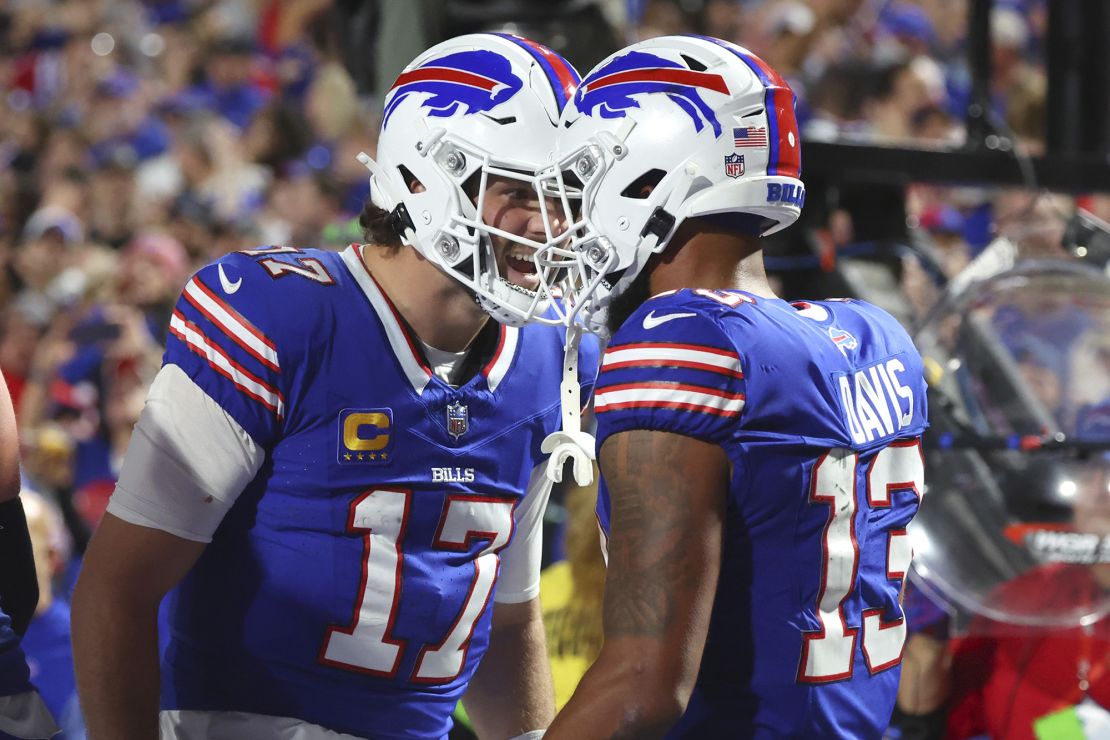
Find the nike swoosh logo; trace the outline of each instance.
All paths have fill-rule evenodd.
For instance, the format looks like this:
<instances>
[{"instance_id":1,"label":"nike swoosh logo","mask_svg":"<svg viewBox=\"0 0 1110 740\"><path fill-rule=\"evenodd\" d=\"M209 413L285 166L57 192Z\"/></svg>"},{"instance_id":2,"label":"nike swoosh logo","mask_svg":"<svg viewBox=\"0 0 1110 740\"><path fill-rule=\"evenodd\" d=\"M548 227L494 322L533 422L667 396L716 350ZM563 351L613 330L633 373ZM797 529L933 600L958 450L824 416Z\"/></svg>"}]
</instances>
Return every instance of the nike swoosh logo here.
<instances>
[{"instance_id":1,"label":"nike swoosh logo","mask_svg":"<svg viewBox=\"0 0 1110 740\"><path fill-rule=\"evenodd\" d=\"M681 313L667 314L660 316L655 316L653 311L644 317L642 324L645 330L649 330L667 322L676 319L696 316L696 313Z\"/></svg>"},{"instance_id":2,"label":"nike swoosh logo","mask_svg":"<svg viewBox=\"0 0 1110 740\"><path fill-rule=\"evenodd\" d=\"M235 282L229 280L224 271L224 266L221 264L218 265L218 273L220 282L223 289L226 294L231 295L238 291L242 283L242 277L238 278Z\"/></svg>"}]
</instances>

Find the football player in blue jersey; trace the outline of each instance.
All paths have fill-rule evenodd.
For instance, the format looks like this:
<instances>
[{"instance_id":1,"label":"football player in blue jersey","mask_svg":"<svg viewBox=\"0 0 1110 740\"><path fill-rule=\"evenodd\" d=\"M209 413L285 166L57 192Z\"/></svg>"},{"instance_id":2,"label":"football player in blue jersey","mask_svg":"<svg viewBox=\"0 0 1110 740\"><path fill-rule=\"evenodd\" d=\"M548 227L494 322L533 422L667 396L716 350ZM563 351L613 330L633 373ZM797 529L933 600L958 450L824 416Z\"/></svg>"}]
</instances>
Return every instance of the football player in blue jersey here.
<instances>
[{"instance_id":1,"label":"football player in blue jersey","mask_svg":"<svg viewBox=\"0 0 1110 740\"><path fill-rule=\"evenodd\" d=\"M559 115L579 80L572 67L546 47L512 35L477 34L436 45L407 66L387 95L376 161L367 157L373 199L362 220L370 241L339 254L277 245L228 255L193 276L173 312L165 360L134 433L107 513L89 548L73 603L74 645L81 699L92 739L169 738L443 738L460 696L482 736L506 738L542 730L554 715L538 600L541 517L549 489L542 468L542 441L559 427L564 328L540 287L554 280L534 262L535 249L557 236L562 226L546 217L541 167L550 160ZM169 643L158 667L156 611L169 590ZM596 368L596 351L581 356L582 367Z\"/></svg>"},{"instance_id":2,"label":"football player in blue jersey","mask_svg":"<svg viewBox=\"0 0 1110 740\"><path fill-rule=\"evenodd\" d=\"M13 406L6 384L0 376L0 740L12 738L50 738L59 731L40 696L30 681L30 671L19 640L30 623L38 603L39 595L32 545L26 518L20 496L19 443Z\"/></svg>"},{"instance_id":3,"label":"football player in blue jersey","mask_svg":"<svg viewBox=\"0 0 1110 740\"><path fill-rule=\"evenodd\" d=\"M920 356L901 326L879 308L854 300L787 302L776 297L765 274L759 238L789 226L799 217L804 198L793 93L781 76L751 52L722 40L694 37L663 37L637 43L606 59L584 79L562 118L558 154L565 187L582 191L582 210L571 241L543 249L543 264L565 264L575 278L567 296L583 325L612 332L594 393L602 483L597 514L609 539L603 649L548 732L550 738L641 737L880 737L894 705L905 629L898 596L911 551L906 531L923 491L919 437L927 422Z\"/></svg>"}]
</instances>

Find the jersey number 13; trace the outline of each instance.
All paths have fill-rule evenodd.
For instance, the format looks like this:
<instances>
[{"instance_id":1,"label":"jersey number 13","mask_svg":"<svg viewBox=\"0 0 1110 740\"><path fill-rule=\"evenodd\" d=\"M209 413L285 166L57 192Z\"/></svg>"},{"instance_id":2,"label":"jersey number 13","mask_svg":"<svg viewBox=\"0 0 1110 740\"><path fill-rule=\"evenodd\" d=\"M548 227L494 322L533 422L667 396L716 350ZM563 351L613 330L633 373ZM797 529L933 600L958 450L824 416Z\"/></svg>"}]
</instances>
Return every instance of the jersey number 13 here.
<instances>
[{"instance_id":1,"label":"jersey number 13","mask_svg":"<svg viewBox=\"0 0 1110 740\"><path fill-rule=\"evenodd\" d=\"M904 616L885 623L882 605L863 605L855 617L862 622L861 627L848 627L846 613L851 596L859 584L860 546L857 537L857 481L861 476L867 492L861 497L871 509L891 508L895 491L912 491L920 498L923 488L923 465L919 440L895 442L877 453L866 471L860 476L857 454L848 450L831 450L817 460L812 471L810 498L811 504L827 504L831 512L823 533L822 577L816 613L822 629L804 635L798 678L802 683L822 683L851 678L858 635L862 631L862 652L870 673L875 674L900 663L906 635ZM906 529L895 529L866 538L868 547L884 547L885 577L900 584L911 562L912 550ZM865 522L868 511L859 518Z\"/></svg>"}]
</instances>

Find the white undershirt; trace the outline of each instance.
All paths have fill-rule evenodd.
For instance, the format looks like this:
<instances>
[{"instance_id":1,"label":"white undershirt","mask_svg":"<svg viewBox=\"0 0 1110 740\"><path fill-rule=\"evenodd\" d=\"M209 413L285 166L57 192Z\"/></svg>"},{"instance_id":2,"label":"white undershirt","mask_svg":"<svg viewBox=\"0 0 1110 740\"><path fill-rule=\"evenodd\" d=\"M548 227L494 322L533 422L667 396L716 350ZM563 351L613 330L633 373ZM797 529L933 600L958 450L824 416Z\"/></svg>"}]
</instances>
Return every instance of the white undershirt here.
<instances>
[{"instance_id":1,"label":"white undershirt","mask_svg":"<svg viewBox=\"0 0 1110 740\"><path fill-rule=\"evenodd\" d=\"M60 731L41 697L35 689L24 693L0 697L0 733L5 733L16 738L51 738Z\"/></svg>"},{"instance_id":2,"label":"white undershirt","mask_svg":"<svg viewBox=\"0 0 1110 740\"><path fill-rule=\"evenodd\" d=\"M453 385L452 379L455 371L465 357L467 351L455 352L444 351L421 342L425 355L431 365L434 374L446 383Z\"/></svg>"}]
</instances>

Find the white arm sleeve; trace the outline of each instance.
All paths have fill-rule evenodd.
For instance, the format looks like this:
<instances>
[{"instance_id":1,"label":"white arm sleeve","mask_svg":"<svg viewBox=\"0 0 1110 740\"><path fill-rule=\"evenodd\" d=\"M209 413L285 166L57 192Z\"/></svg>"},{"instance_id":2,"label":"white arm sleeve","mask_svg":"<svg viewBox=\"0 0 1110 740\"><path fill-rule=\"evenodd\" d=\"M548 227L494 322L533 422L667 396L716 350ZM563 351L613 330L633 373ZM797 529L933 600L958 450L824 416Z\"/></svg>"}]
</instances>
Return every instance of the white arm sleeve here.
<instances>
[{"instance_id":1,"label":"white arm sleeve","mask_svg":"<svg viewBox=\"0 0 1110 740\"><path fill-rule=\"evenodd\" d=\"M198 386L177 366L170 364L160 370L150 388L144 409L131 437L118 482L107 509L114 516L136 525L160 529L186 539L207 543L243 489L253 478L264 461L265 453L235 420Z\"/></svg>"},{"instance_id":2,"label":"white arm sleeve","mask_svg":"<svg viewBox=\"0 0 1110 740\"><path fill-rule=\"evenodd\" d=\"M500 572L494 601L498 603L519 603L531 600L539 594L543 531L543 517L553 484L545 474L546 461L533 470L524 498L515 510L515 533L511 544L501 552Z\"/></svg>"}]
</instances>

